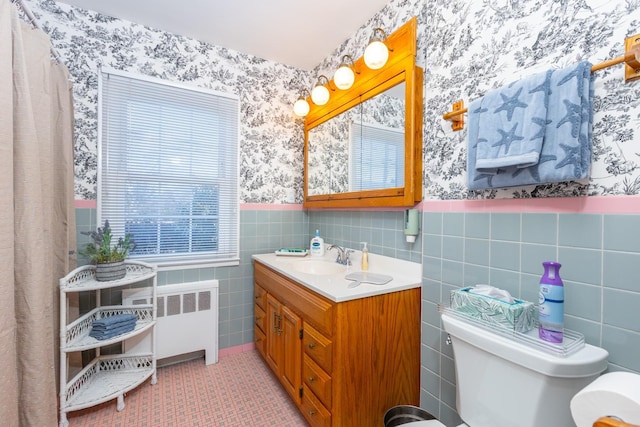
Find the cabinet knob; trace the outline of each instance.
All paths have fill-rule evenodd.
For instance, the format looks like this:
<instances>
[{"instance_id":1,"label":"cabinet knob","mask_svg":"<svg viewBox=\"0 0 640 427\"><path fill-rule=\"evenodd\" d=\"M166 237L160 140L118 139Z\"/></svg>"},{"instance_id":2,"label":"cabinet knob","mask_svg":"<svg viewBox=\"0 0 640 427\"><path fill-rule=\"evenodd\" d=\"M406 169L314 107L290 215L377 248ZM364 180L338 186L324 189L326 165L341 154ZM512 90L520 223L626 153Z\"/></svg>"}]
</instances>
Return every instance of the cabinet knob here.
<instances>
[{"instance_id":1,"label":"cabinet knob","mask_svg":"<svg viewBox=\"0 0 640 427\"><path fill-rule=\"evenodd\" d=\"M317 412L313 410L309 410L308 413L309 416L314 416L316 413Z\"/></svg>"},{"instance_id":2,"label":"cabinet knob","mask_svg":"<svg viewBox=\"0 0 640 427\"><path fill-rule=\"evenodd\" d=\"M312 376L308 378L308 381L311 383L313 383L315 380L316 379Z\"/></svg>"},{"instance_id":3,"label":"cabinet knob","mask_svg":"<svg viewBox=\"0 0 640 427\"><path fill-rule=\"evenodd\" d=\"M315 347L315 343L311 342L308 344L308 348L311 349L313 349Z\"/></svg>"}]
</instances>

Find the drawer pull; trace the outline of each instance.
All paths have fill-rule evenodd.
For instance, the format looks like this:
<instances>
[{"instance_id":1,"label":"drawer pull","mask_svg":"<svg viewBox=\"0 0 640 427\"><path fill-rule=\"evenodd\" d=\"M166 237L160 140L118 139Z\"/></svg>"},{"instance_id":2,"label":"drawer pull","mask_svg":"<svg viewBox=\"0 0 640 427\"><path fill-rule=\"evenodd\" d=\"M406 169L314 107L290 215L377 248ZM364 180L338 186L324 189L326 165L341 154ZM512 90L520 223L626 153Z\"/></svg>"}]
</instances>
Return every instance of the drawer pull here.
<instances>
[{"instance_id":1,"label":"drawer pull","mask_svg":"<svg viewBox=\"0 0 640 427\"><path fill-rule=\"evenodd\" d=\"M315 380L316 379L312 376L308 378L308 381L311 383L313 383Z\"/></svg>"},{"instance_id":2,"label":"drawer pull","mask_svg":"<svg viewBox=\"0 0 640 427\"><path fill-rule=\"evenodd\" d=\"M309 410L308 413L309 416L314 416L316 413L317 412L313 410Z\"/></svg>"},{"instance_id":3,"label":"drawer pull","mask_svg":"<svg viewBox=\"0 0 640 427\"><path fill-rule=\"evenodd\" d=\"M308 348L311 349L315 348L315 343L312 342L308 344Z\"/></svg>"}]
</instances>

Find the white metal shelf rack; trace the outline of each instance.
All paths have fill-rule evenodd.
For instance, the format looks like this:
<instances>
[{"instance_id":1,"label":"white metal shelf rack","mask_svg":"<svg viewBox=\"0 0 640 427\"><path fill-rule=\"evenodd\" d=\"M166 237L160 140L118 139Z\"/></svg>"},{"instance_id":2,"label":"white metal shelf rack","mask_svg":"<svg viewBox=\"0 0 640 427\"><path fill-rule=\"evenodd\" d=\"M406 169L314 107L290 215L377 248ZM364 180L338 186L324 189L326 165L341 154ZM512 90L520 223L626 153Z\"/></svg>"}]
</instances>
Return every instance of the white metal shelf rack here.
<instances>
[{"instance_id":1,"label":"white metal shelf rack","mask_svg":"<svg viewBox=\"0 0 640 427\"><path fill-rule=\"evenodd\" d=\"M125 261L127 274L123 279L105 282L95 280L95 266L90 265L79 267L60 280L60 427L68 427L67 412L83 409L116 398L118 412L124 409L124 393L136 387L151 377L151 384L156 384L156 341L155 336L156 308L157 266L139 261ZM100 291L109 288L123 287L143 281L151 278L152 304L130 306L126 305L101 306ZM119 314L134 314L138 317L134 330L106 340L98 340L89 336L94 321ZM100 347L122 342L127 339L143 333L151 333L151 344L148 352L132 355L100 355ZM96 308L69 323L67 317L67 296L70 292L95 291ZM94 349L96 354L94 359L69 381L68 377L68 353Z\"/></svg>"}]
</instances>

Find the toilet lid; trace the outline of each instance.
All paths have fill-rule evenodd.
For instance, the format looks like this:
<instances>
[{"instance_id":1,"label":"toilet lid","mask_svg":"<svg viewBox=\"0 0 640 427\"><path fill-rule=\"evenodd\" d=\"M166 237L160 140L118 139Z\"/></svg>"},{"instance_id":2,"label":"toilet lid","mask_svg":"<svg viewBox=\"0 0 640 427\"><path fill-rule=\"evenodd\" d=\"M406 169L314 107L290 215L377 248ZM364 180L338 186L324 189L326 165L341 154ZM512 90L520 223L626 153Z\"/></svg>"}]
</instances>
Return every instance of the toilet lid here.
<instances>
[{"instance_id":1,"label":"toilet lid","mask_svg":"<svg viewBox=\"0 0 640 427\"><path fill-rule=\"evenodd\" d=\"M427 420L425 421L420 421L403 424L403 426L414 427L446 427L445 425L441 423L437 420Z\"/></svg>"}]
</instances>

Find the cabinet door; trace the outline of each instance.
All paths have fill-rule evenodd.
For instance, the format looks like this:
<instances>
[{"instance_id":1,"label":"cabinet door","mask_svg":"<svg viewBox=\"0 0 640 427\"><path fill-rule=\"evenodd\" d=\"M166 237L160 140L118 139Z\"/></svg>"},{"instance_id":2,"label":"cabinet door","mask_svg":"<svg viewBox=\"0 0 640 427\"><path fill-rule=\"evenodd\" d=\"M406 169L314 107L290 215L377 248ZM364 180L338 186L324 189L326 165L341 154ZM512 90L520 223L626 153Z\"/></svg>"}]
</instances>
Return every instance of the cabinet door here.
<instances>
[{"instance_id":1,"label":"cabinet door","mask_svg":"<svg viewBox=\"0 0 640 427\"><path fill-rule=\"evenodd\" d=\"M298 406L301 400L300 395L300 389L302 385L302 370L301 366L302 360L302 344L301 337L302 323L301 318L285 306L281 306L282 332L282 340L283 348L281 368L281 380L284 387L291 396Z\"/></svg>"},{"instance_id":2,"label":"cabinet door","mask_svg":"<svg viewBox=\"0 0 640 427\"><path fill-rule=\"evenodd\" d=\"M267 328L265 332L266 336L266 361L276 375L280 378L280 368L282 357L282 350L283 352L282 341L280 338L282 332L281 327L281 303L275 298L272 295L268 294L266 300Z\"/></svg>"}]
</instances>

